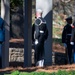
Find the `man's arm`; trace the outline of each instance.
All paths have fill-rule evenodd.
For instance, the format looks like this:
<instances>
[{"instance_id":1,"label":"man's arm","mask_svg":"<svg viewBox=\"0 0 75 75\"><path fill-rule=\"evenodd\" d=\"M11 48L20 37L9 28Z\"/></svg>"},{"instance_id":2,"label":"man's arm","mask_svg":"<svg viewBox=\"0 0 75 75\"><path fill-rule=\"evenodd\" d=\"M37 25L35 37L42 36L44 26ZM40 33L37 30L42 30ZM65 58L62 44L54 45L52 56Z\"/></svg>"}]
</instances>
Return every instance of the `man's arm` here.
<instances>
[{"instance_id":1,"label":"man's arm","mask_svg":"<svg viewBox=\"0 0 75 75\"><path fill-rule=\"evenodd\" d=\"M67 31L66 26L65 26L62 33L62 42L65 48L66 46L67 48L66 39Z\"/></svg>"},{"instance_id":2,"label":"man's arm","mask_svg":"<svg viewBox=\"0 0 75 75\"><path fill-rule=\"evenodd\" d=\"M64 27L62 34L62 43L66 43L66 33L67 35L66 31L66 27Z\"/></svg>"}]
</instances>

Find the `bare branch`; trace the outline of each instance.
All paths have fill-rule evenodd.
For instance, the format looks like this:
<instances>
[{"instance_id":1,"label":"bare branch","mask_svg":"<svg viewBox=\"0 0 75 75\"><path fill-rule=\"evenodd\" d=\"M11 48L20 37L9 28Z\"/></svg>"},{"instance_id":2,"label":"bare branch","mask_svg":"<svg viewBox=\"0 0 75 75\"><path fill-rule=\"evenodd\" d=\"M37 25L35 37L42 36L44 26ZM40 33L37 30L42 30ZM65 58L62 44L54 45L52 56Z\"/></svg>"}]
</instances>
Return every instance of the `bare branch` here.
<instances>
[{"instance_id":1,"label":"bare branch","mask_svg":"<svg viewBox=\"0 0 75 75\"><path fill-rule=\"evenodd\" d=\"M60 0L63 2L67 3L71 1L72 0Z\"/></svg>"}]
</instances>

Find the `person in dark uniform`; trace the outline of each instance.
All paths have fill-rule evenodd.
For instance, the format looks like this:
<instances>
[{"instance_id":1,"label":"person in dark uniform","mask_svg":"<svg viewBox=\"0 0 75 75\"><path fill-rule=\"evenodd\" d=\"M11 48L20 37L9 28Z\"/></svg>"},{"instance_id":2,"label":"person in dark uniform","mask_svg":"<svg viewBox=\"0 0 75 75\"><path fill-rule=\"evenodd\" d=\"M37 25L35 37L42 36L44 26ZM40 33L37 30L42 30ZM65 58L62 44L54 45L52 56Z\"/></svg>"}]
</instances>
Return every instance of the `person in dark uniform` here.
<instances>
[{"instance_id":1,"label":"person in dark uniform","mask_svg":"<svg viewBox=\"0 0 75 75\"><path fill-rule=\"evenodd\" d=\"M2 68L2 50L1 46L2 48L2 44L4 41L4 37L5 33L4 28L4 21L0 16L0 68Z\"/></svg>"},{"instance_id":2,"label":"person in dark uniform","mask_svg":"<svg viewBox=\"0 0 75 75\"><path fill-rule=\"evenodd\" d=\"M72 62L71 63L72 59L72 45L70 43L71 36L72 34L71 35L72 31L72 17L68 17L67 19L66 17L66 21L67 23L64 27L62 34L62 42L64 45L66 49L66 52L68 59L67 63L71 64Z\"/></svg>"},{"instance_id":3,"label":"person in dark uniform","mask_svg":"<svg viewBox=\"0 0 75 75\"><path fill-rule=\"evenodd\" d=\"M73 54L74 64L75 62L75 23L74 21L72 28L72 36L71 37L70 44L73 45Z\"/></svg>"},{"instance_id":4,"label":"person in dark uniform","mask_svg":"<svg viewBox=\"0 0 75 75\"><path fill-rule=\"evenodd\" d=\"M42 17L42 10L41 9L37 9L36 12L36 18L35 22L32 27L32 42L34 42L35 50L35 62L36 66L38 66L43 67L44 65L44 43L48 36L48 32L45 19L43 18Z\"/></svg>"}]
</instances>

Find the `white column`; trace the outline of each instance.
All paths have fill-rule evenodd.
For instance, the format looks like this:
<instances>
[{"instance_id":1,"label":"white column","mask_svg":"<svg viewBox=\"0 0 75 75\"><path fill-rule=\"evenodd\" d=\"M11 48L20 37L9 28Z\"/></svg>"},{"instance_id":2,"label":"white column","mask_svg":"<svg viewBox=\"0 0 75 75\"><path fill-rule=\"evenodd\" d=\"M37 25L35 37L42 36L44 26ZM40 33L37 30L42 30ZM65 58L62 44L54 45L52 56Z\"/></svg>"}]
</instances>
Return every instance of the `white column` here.
<instances>
[{"instance_id":1,"label":"white column","mask_svg":"<svg viewBox=\"0 0 75 75\"><path fill-rule=\"evenodd\" d=\"M47 23L47 27L49 32L49 35L47 40L45 44L45 65L52 65L52 0L36 0L36 9L41 8L43 11L43 15L42 15L45 19Z\"/></svg>"},{"instance_id":2,"label":"white column","mask_svg":"<svg viewBox=\"0 0 75 75\"><path fill-rule=\"evenodd\" d=\"M10 21L10 2L9 1L11 0L1 0L1 16L4 20L5 21L4 26L5 24L5 41L2 46L2 68L8 67L9 65L9 35Z\"/></svg>"},{"instance_id":3,"label":"white column","mask_svg":"<svg viewBox=\"0 0 75 75\"><path fill-rule=\"evenodd\" d=\"M25 9L24 14L25 12L24 19L24 25L25 23L24 30L24 67L30 67L31 65L31 37L32 33L31 35L32 31L31 27L32 25L31 26L32 22L32 0L24 0L24 6L25 4L24 11Z\"/></svg>"}]
</instances>

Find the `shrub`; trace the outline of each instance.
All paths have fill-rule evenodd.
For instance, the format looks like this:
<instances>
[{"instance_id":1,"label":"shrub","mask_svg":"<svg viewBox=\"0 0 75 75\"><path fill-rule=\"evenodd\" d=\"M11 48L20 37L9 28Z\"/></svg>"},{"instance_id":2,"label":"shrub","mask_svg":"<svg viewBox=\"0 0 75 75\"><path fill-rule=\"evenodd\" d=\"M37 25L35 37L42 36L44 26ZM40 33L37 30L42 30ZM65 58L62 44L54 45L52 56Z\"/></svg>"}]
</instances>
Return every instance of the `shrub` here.
<instances>
[{"instance_id":1,"label":"shrub","mask_svg":"<svg viewBox=\"0 0 75 75\"><path fill-rule=\"evenodd\" d=\"M24 72L14 71L10 74L0 74L1 75L75 75L75 70L68 71L62 70L58 70L58 72L49 73L43 72Z\"/></svg>"}]
</instances>

